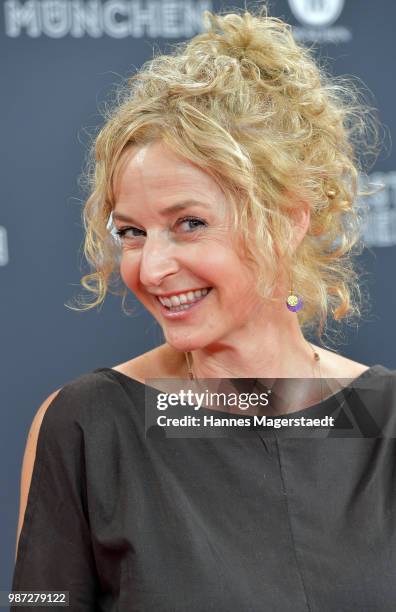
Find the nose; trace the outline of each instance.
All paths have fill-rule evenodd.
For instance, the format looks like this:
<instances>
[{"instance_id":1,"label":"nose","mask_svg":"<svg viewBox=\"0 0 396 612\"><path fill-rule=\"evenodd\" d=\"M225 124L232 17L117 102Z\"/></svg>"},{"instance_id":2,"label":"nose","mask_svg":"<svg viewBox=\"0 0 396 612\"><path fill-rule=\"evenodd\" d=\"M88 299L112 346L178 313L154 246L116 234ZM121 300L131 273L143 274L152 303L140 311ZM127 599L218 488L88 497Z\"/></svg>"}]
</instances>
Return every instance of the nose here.
<instances>
[{"instance_id":1,"label":"nose","mask_svg":"<svg viewBox=\"0 0 396 612\"><path fill-rule=\"evenodd\" d=\"M147 287L155 287L161 284L162 280L167 276L175 273L179 270L179 266L175 257L174 249L174 245L162 237L147 236L142 251L140 266L140 280L142 284Z\"/></svg>"}]
</instances>

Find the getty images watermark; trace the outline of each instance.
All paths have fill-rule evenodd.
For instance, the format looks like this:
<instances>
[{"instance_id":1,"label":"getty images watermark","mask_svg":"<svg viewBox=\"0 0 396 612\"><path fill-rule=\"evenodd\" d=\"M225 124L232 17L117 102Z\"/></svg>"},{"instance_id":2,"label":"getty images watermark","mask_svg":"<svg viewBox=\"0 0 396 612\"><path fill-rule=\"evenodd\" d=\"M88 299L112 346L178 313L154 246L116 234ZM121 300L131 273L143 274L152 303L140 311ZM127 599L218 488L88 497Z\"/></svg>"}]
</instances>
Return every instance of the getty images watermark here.
<instances>
[{"instance_id":1,"label":"getty images watermark","mask_svg":"<svg viewBox=\"0 0 396 612\"><path fill-rule=\"evenodd\" d=\"M157 411L165 411L171 406L189 408L193 411L199 411L208 407L214 414L203 414L199 416L192 414L185 414L181 416L168 416L164 414L159 414L156 419L156 424L162 427L173 427L177 428L194 427L259 427L306 427L319 426L323 427L334 426L334 418L327 416L322 418L294 417L273 417L262 414L251 414L247 416L231 416L229 412L224 417L215 413L226 407L236 407L239 412L243 413L252 407L257 408L269 407L270 402L271 390L261 393L226 393L211 392L207 389L203 392L182 389L177 393L170 393L160 392L157 397L156 404Z\"/></svg>"},{"instance_id":2,"label":"getty images watermark","mask_svg":"<svg viewBox=\"0 0 396 612\"><path fill-rule=\"evenodd\" d=\"M361 393L364 388L364 380L355 386L356 380L346 379L279 379L275 380L245 379L201 379L192 381L179 379L146 379L145 396L145 425L146 437L230 437L259 432L264 435L286 435L290 437L371 437L383 436L380 422L374 418L368 407L364 405Z\"/></svg>"}]
</instances>

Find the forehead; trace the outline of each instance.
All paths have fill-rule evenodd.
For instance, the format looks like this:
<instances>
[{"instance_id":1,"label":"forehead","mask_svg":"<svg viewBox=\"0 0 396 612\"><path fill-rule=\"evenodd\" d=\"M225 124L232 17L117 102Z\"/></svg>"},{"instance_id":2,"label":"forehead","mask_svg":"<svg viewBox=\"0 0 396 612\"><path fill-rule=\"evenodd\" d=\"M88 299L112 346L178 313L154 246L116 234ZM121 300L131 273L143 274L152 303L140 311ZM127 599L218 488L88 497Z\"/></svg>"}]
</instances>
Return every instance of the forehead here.
<instances>
[{"instance_id":1,"label":"forehead","mask_svg":"<svg viewBox=\"0 0 396 612\"><path fill-rule=\"evenodd\" d=\"M153 196L155 198L173 196L205 197L212 201L220 201L224 200L224 194L214 179L200 168L189 161L180 157L160 141L141 146L130 146L122 153L114 173L113 184L113 192L116 201L129 196L143 194L147 197Z\"/></svg>"}]
</instances>

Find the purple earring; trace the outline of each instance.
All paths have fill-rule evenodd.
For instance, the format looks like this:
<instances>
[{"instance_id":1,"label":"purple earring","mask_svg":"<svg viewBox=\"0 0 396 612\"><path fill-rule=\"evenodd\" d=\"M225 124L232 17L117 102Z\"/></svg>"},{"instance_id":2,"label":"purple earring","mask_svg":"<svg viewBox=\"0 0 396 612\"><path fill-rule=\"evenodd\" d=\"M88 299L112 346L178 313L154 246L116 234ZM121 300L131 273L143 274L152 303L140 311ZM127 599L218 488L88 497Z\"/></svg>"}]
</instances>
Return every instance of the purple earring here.
<instances>
[{"instance_id":1,"label":"purple earring","mask_svg":"<svg viewBox=\"0 0 396 612\"><path fill-rule=\"evenodd\" d=\"M286 305L289 311L296 312L300 311L302 309L303 305L303 301L301 297L296 295L291 288L289 296L288 296L286 301ZM292 287L292 285L290 282L290 286Z\"/></svg>"},{"instance_id":2,"label":"purple earring","mask_svg":"<svg viewBox=\"0 0 396 612\"><path fill-rule=\"evenodd\" d=\"M303 305L303 301L301 297L297 296L294 294L290 294L287 299L286 301L286 305L289 310L293 312L297 312L302 309Z\"/></svg>"}]
</instances>

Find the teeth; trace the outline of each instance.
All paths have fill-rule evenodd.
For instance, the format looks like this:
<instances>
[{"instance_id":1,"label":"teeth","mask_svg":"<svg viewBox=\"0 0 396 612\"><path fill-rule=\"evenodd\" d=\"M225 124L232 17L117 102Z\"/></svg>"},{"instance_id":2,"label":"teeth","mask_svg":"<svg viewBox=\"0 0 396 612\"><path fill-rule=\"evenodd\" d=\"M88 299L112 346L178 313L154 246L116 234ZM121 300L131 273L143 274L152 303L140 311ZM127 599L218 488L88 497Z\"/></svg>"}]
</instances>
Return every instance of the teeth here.
<instances>
[{"instance_id":1,"label":"teeth","mask_svg":"<svg viewBox=\"0 0 396 612\"><path fill-rule=\"evenodd\" d=\"M191 306L191 304L183 304L179 306L173 306L169 309L173 312L177 312L183 310L189 309Z\"/></svg>"},{"instance_id":2,"label":"teeth","mask_svg":"<svg viewBox=\"0 0 396 612\"><path fill-rule=\"evenodd\" d=\"M191 291L177 295L178 296L174 295L169 297L158 297L161 303L169 308L173 307L177 307L182 305L186 305L195 301L208 293L209 288L205 288L199 290Z\"/></svg>"}]
</instances>

